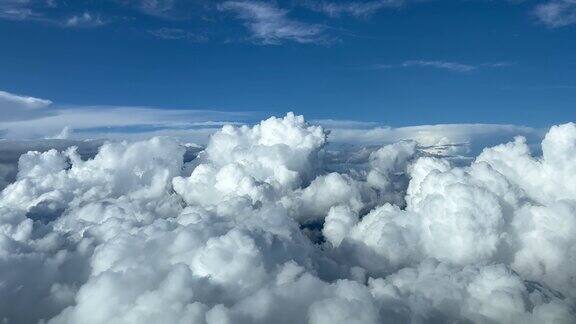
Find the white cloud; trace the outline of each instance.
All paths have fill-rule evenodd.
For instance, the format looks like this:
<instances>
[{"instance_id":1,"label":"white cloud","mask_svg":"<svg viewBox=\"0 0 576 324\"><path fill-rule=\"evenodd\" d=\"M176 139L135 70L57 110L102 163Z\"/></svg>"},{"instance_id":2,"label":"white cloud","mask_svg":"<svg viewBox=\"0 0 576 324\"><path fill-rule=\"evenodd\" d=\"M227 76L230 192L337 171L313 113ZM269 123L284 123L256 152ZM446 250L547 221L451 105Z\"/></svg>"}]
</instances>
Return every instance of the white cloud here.
<instances>
[{"instance_id":1,"label":"white cloud","mask_svg":"<svg viewBox=\"0 0 576 324\"><path fill-rule=\"evenodd\" d=\"M31 8L31 0L5 0L0 2L0 18L14 20L23 20L36 15Z\"/></svg>"},{"instance_id":2,"label":"white cloud","mask_svg":"<svg viewBox=\"0 0 576 324\"><path fill-rule=\"evenodd\" d=\"M243 196L250 197L254 203L277 196L277 194L299 187L302 183L309 182L317 172L317 155L320 149L326 142L326 136L320 126L307 126L302 117L289 114L283 119L270 118L251 128L245 126L238 128L229 125L224 127L212 136L202 156L198 160L205 163L199 164L189 178L174 178L174 188L187 202L197 204L216 204L233 196ZM207 191L213 192L212 198L205 195Z\"/></svg>"},{"instance_id":3,"label":"white cloud","mask_svg":"<svg viewBox=\"0 0 576 324\"><path fill-rule=\"evenodd\" d=\"M206 36L198 34L193 33L182 29L174 28L168 28L164 27L158 29L150 30L149 33L154 36L158 38L172 40L183 39L190 40L196 42L204 42L208 40Z\"/></svg>"},{"instance_id":4,"label":"white cloud","mask_svg":"<svg viewBox=\"0 0 576 324\"><path fill-rule=\"evenodd\" d=\"M249 29L254 39L265 44L278 44L284 41L292 41L300 43L311 43L324 42L323 32L324 28L319 25L301 22L288 18L288 11L277 7L274 3L251 1L226 1L217 7L223 11L232 11L242 20Z\"/></svg>"},{"instance_id":5,"label":"white cloud","mask_svg":"<svg viewBox=\"0 0 576 324\"><path fill-rule=\"evenodd\" d=\"M143 10L147 11L148 12L165 12L171 10L175 5L175 1L173 0L138 0L137 2L136 0L138 6Z\"/></svg>"},{"instance_id":6,"label":"white cloud","mask_svg":"<svg viewBox=\"0 0 576 324\"><path fill-rule=\"evenodd\" d=\"M417 67L432 68L450 71L460 73L466 73L483 69L508 67L515 64L511 62L491 62L478 64L476 65L454 62L438 60L407 60L399 64L379 64L368 67L370 69L376 69L374 70L383 69L406 68Z\"/></svg>"},{"instance_id":7,"label":"white cloud","mask_svg":"<svg viewBox=\"0 0 576 324\"><path fill-rule=\"evenodd\" d=\"M153 16L166 18L171 16L175 8L177 1L173 0L113 0L120 4L128 6L137 10L143 13Z\"/></svg>"},{"instance_id":8,"label":"white cloud","mask_svg":"<svg viewBox=\"0 0 576 324\"><path fill-rule=\"evenodd\" d=\"M0 91L0 113L4 117L1 119L5 122L37 118L49 114L48 107L53 103L49 100L27 96L17 95L4 91Z\"/></svg>"},{"instance_id":9,"label":"white cloud","mask_svg":"<svg viewBox=\"0 0 576 324\"><path fill-rule=\"evenodd\" d=\"M80 15L75 15L67 19L64 25L67 27L76 27L80 28L101 26L106 23L98 16L88 12L86 12Z\"/></svg>"},{"instance_id":10,"label":"white cloud","mask_svg":"<svg viewBox=\"0 0 576 324\"><path fill-rule=\"evenodd\" d=\"M205 110L165 109L146 107L80 106L63 107L48 100L10 94L5 92L0 92L0 110L5 111L6 118L0 122L0 130L4 138L15 139L52 138L66 128L75 130L70 136L75 139L107 138L112 139L142 139L154 136L172 136L185 141L203 144L207 143L209 136L224 124L249 123L255 114L246 112L224 112ZM426 125L402 127L389 127L377 122L367 122L348 120L328 120L316 120L330 132L330 142L336 144L354 144L358 146L390 144L398 141L409 140L415 141L421 149L433 154L453 156L458 155L470 156L478 153L482 148L507 141L518 135L526 136L531 144L537 142L543 135L542 131L527 127L511 125L465 124Z\"/></svg>"},{"instance_id":11,"label":"white cloud","mask_svg":"<svg viewBox=\"0 0 576 324\"><path fill-rule=\"evenodd\" d=\"M493 68L497 68L508 67L512 66L516 64L515 62L508 62L503 61L503 62L484 63L483 63L479 65L480 67Z\"/></svg>"},{"instance_id":12,"label":"white cloud","mask_svg":"<svg viewBox=\"0 0 576 324\"><path fill-rule=\"evenodd\" d=\"M0 19L27 21L34 21L61 27L78 28L98 27L107 23L101 16L90 12L90 8L86 6L83 13L74 15L68 14L55 13L54 9L62 6L62 4L52 0L6 0L0 2Z\"/></svg>"},{"instance_id":13,"label":"white cloud","mask_svg":"<svg viewBox=\"0 0 576 324\"><path fill-rule=\"evenodd\" d=\"M5 107L8 105L13 105L9 107L13 109L17 109L20 107L24 109L34 109L43 108L48 106L53 103L49 100L32 97L28 96L24 96L18 95L3 91L0 91L0 103L1 107Z\"/></svg>"},{"instance_id":14,"label":"white cloud","mask_svg":"<svg viewBox=\"0 0 576 324\"><path fill-rule=\"evenodd\" d=\"M360 128L364 129L372 127L376 127L380 125L380 123L376 122L358 121L354 120L332 119L317 119L311 121L314 123L320 124L323 126L330 129L333 128L349 128L353 129L356 128Z\"/></svg>"},{"instance_id":15,"label":"white cloud","mask_svg":"<svg viewBox=\"0 0 576 324\"><path fill-rule=\"evenodd\" d=\"M2 321L20 323L239 323L376 323L387 322L570 323L575 321L576 285L573 280L576 240L576 163L576 124L552 127L542 142L542 157L532 155L523 139L487 149L471 163L454 167L449 160L425 155L413 141L386 145L371 153L368 161L335 173L326 164L326 143L330 135L320 126L307 124L302 116L288 114L282 118L270 118L252 126L225 126L212 136L205 150L195 159L185 164L186 147L174 139L163 137L134 142L105 143L89 158L82 157L76 149L29 152L19 158L17 176L0 194L0 311Z\"/></svg>"},{"instance_id":16,"label":"white cloud","mask_svg":"<svg viewBox=\"0 0 576 324\"><path fill-rule=\"evenodd\" d=\"M576 2L571 0L556 0L540 4L536 6L534 13L539 20L544 24L552 28L564 27L576 23Z\"/></svg>"},{"instance_id":17,"label":"white cloud","mask_svg":"<svg viewBox=\"0 0 576 324\"><path fill-rule=\"evenodd\" d=\"M352 124L353 127L347 126L336 127L328 125L325 126L330 130L330 138L332 142L343 143L353 143L363 145L370 144L374 145L388 144L405 140L416 141L421 148L431 153L443 155L465 155L476 154L486 146L494 145L511 140L515 136L521 135L527 137L531 143L540 140L543 134L540 130L528 127L512 125L486 124L447 124L398 127L378 126L369 125L365 127L360 127L356 124Z\"/></svg>"},{"instance_id":18,"label":"white cloud","mask_svg":"<svg viewBox=\"0 0 576 324\"><path fill-rule=\"evenodd\" d=\"M441 69L445 69L450 71L459 72L469 72L478 69L474 66L455 62L439 61L417 60L410 60L402 63L401 66L404 67L411 67L415 66L420 67L429 67Z\"/></svg>"},{"instance_id":19,"label":"white cloud","mask_svg":"<svg viewBox=\"0 0 576 324\"><path fill-rule=\"evenodd\" d=\"M71 134L73 130L68 126L65 126L61 131L61 132L56 135L52 137L47 137L47 139L51 139L64 140L69 139Z\"/></svg>"},{"instance_id":20,"label":"white cloud","mask_svg":"<svg viewBox=\"0 0 576 324\"><path fill-rule=\"evenodd\" d=\"M249 118L252 114L244 112L224 112L205 110L164 109L145 107L84 106L63 106L53 103L49 100L16 95L0 90L0 111L5 117L0 123L0 130L2 137L12 139L23 139L52 137L67 127L74 129L74 137L78 139L87 138L142 138L157 135L171 135L187 140L205 143L209 135L214 132L215 128L227 123L241 122Z\"/></svg>"},{"instance_id":21,"label":"white cloud","mask_svg":"<svg viewBox=\"0 0 576 324\"><path fill-rule=\"evenodd\" d=\"M343 15L350 15L356 17L366 17L372 15L385 8L396 8L400 7L404 4L404 0L377 0L375 1L363 1L365 2L357 1L332 2L322 1L311 1L305 2L306 6L315 11L321 12L331 17L339 17Z\"/></svg>"},{"instance_id":22,"label":"white cloud","mask_svg":"<svg viewBox=\"0 0 576 324\"><path fill-rule=\"evenodd\" d=\"M0 19L42 22L56 26L67 27L94 27L103 25L108 23L109 19L103 19L102 16L95 14L91 11L106 9L94 4L89 1L78 1L74 4L56 0L2 0L0 3ZM161 18L172 18L177 11L175 7L177 1L171 0L112 0L118 4L126 6L132 9L145 14ZM69 9L80 11L83 13L71 15ZM113 17L118 17L113 14Z\"/></svg>"}]
</instances>

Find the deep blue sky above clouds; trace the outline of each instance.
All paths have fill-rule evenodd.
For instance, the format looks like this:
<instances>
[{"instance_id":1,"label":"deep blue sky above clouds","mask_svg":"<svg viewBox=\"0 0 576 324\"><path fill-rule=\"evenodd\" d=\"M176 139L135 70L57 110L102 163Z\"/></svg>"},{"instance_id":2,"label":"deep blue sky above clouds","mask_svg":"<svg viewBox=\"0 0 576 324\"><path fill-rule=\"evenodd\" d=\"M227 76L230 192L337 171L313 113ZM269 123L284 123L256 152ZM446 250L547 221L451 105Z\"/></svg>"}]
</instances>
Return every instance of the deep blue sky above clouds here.
<instances>
[{"instance_id":1,"label":"deep blue sky above clouds","mask_svg":"<svg viewBox=\"0 0 576 324\"><path fill-rule=\"evenodd\" d=\"M570 0L520 1L456 0L388 1L221 1L141 0L75 1L51 0L0 0L0 36L2 40L0 55L0 91L46 99L69 109L81 109L86 106L142 106L166 109L196 109L255 113L262 116L294 110L310 119L340 119L378 122L393 126L446 123L501 123L540 127L573 120L576 116L576 3Z\"/></svg>"}]
</instances>

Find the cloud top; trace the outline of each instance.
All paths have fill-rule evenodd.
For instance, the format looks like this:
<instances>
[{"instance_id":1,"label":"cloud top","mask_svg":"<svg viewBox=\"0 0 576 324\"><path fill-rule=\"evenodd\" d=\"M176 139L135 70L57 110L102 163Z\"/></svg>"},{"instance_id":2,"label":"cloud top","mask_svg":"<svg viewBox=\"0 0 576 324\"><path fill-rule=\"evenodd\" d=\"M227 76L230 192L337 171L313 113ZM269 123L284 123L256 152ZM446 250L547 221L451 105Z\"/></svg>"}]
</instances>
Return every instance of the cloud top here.
<instances>
[{"instance_id":1,"label":"cloud top","mask_svg":"<svg viewBox=\"0 0 576 324\"><path fill-rule=\"evenodd\" d=\"M307 123L303 117L290 113L281 118L272 117L252 126L224 126L212 136L206 147L194 158L184 161L188 147L169 137L156 137L139 142L104 143L92 157L82 157L76 148L27 152L19 158L17 175L0 194L0 312L3 321L19 323L290 323L474 322L483 323L574 323L575 292L576 208L576 125L571 123L552 127L542 142L542 156L533 155L524 138L486 149L470 163L455 165L451 160L428 153L414 140L380 146L362 158L350 159L336 170L326 145L331 136L320 126Z\"/></svg>"}]
</instances>

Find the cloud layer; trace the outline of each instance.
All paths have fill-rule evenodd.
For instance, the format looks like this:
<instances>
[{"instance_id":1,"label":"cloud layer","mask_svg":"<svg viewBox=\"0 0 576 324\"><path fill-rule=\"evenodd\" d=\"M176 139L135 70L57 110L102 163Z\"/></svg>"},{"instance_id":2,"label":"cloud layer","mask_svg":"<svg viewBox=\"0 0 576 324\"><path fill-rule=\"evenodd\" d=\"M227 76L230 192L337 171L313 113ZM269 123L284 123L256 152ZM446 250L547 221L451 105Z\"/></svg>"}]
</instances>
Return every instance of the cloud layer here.
<instances>
[{"instance_id":1,"label":"cloud layer","mask_svg":"<svg viewBox=\"0 0 576 324\"><path fill-rule=\"evenodd\" d=\"M15 120L22 120L35 118L46 114L45 108L51 105L53 101L27 96L17 95L4 91L0 91L0 113L3 117L3 122L9 122Z\"/></svg>"},{"instance_id":2,"label":"cloud layer","mask_svg":"<svg viewBox=\"0 0 576 324\"><path fill-rule=\"evenodd\" d=\"M72 134L77 139L110 138L134 138L151 137L155 135L174 135L188 141L205 143L209 135L213 133L225 123L240 123L253 117L250 112L227 112L211 110L164 109L149 107L119 106L69 106L53 103L49 100L26 96L0 91L0 112L4 117L0 122L0 138L13 140L47 138L53 138L63 134Z\"/></svg>"},{"instance_id":3,"label":"cloud layer","mask_svg":"<svg viewBox=\"0 0 576 324\"><path fill-rule=\"evenodd\" d=\"M82 0L72 2L60 0L2 0L0 4L0 19L23 22L28 21L66 28L95 28L107 25L124 25L136 22L154 21L155 28L141 26L133 27L153 36L165 39L204 42L211 40L223 42L248 40L258 45L275 45L291 42L321 45L332 44L351 34L356 34L338 23L336 19L353 18L365 21L386 10L409 9L421 5L422 1L401 0L331 1L312 1L308 0L288 1L274 1L244 0L236 1L220 0L216 1L198 0L191 1L175 0L113 0L101 5L92 1ZM576 23L576 6L574 0L541 0L534 4L530 4L526 12L534 17L534 20L552 28L563 27ZM240 19L248 32L248 36L222 32L229 29L223 23L216 28L215 24L224 22L222 11L231 12L230 17ZM453 70L470 70L463 66L449 66L450 62L437 61L424 65ZM509 1L509 4L524 5L524 1ZM192 24L182 23L191 20ZM415 65L423 65L414 61Z\"/></svg>"},{"instance_id":4,"label":"cloud layer","mask_svg":"<svg viewBox=\"0 0 576 324\"><path fill-rule=\"evenodd\" d=\"M331 138L322 127L305 122L304 118L290 113L281 119L273 117L251 127L226 125L212 136L205 149L192 159L185 159L187 148L172 138L158 137L138 142L104 143L91 158L82 157L75 148L26 153L20 157L16 178L0 193L0 314L7 323L304 323L379 323L386 322L571 323L575 319L576 221L576 124L553 126L542 141L542 156L533 156L523 137L485 150L469 164L455 167L450 160L434 157L409 140L382 146L340 171L333 171L326 145Z\"/></svg>"}]
</instances>

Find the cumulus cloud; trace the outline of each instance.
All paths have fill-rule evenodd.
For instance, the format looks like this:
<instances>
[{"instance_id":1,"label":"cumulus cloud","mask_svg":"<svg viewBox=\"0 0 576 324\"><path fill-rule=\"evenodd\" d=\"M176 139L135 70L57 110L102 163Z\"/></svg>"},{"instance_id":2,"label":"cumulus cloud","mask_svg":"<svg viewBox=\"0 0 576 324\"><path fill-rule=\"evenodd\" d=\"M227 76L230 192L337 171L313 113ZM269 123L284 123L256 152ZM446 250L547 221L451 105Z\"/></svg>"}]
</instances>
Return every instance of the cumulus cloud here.
<instances>
[{"instance_id":1,"label":"cumulus cloud","mask_svg":"<svg viewBox=\"0 0 576 324\"><path fill-rule=\"evenodd\" d=\"M205 148L191 159L185 158L189 147L170 137L156 137L142 141L98 143L96 152L83 156L76 147L27 152L20 156L15 176L0 194L0 312L2 320L9 323L371 323L393 322L568 323L576 321L573 273L576 269L576 179L576 124L553 126L542 140L542 155L534 155L524 138L486 149L470 163L455 165L451 160L428 153L414 141L400 141L368 152L366 159L337 171L331 168L327 145L331 135L323 127L305 122L303 117L290 113L281 118L272 117L254 125L226 125L211 136Z\"/></svg>"}]
</instances>

